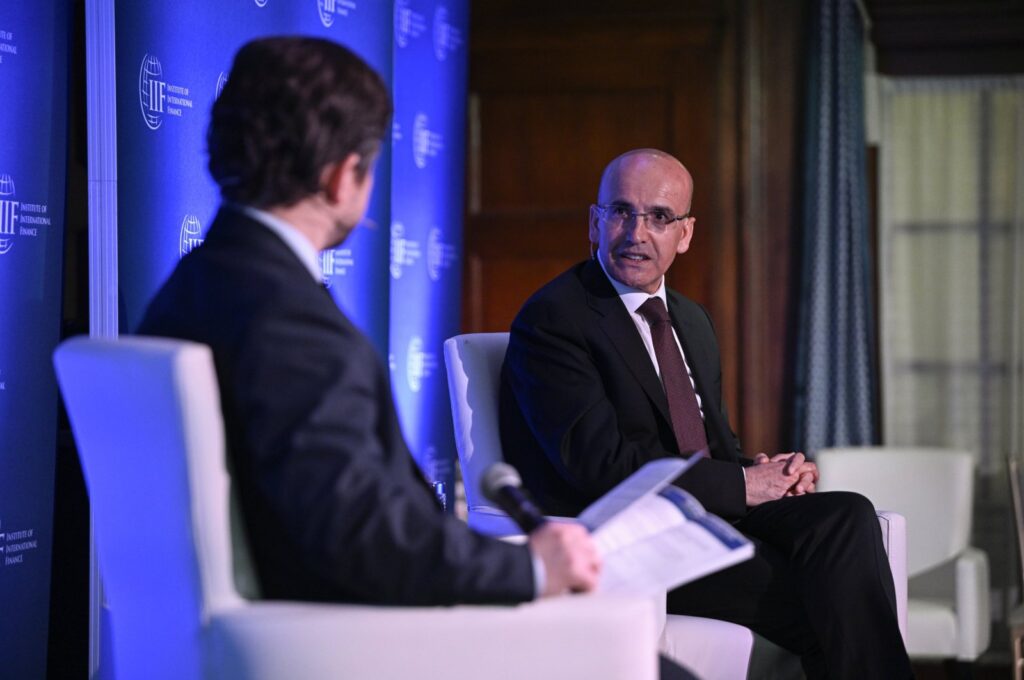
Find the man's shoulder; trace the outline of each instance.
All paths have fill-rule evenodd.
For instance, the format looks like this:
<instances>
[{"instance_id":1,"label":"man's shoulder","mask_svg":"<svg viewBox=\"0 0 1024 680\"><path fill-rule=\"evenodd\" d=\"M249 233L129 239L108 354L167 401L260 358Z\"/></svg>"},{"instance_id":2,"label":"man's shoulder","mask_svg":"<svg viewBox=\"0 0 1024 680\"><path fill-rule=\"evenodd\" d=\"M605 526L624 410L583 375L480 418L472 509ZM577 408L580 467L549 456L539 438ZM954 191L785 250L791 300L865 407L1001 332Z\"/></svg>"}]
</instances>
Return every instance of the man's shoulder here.
<instances>
[{"instance_id":1,"label":"man's shoulder","mask_svg":"<svg viewBox=\"0 0 1024 680\"><path fill-rule=\"evenodd\" d=\"M528 312L535 309L573 307L585 303L589 291L593 285L591 267L591 262L585 261L574 265L543 285L529 297L523 305L519 313Z\"/></svg>"},{"instance_id":2,"label":"man's shoulder","mask_svg":"<svg viewBox=\"0 0 1024 680\"><path fill-rule=\"evenodd\" d=\"M700 330L714 335L714 325L707 309L701 304L670 288L666 288L669 309L675 320L691 330Z\"/></svg>"},{"instance_id":3,"label":"man's shoulder","mask_svg":"<svg viewBox=\"0 0 1024 680\"><path fill-rule=\"evenodd\" d=\"M704 310L704 307L695 301L676 290L666 286L666 295L670 305L674 304L680 308L692 311Z\"/></svg>"}]
</instances>

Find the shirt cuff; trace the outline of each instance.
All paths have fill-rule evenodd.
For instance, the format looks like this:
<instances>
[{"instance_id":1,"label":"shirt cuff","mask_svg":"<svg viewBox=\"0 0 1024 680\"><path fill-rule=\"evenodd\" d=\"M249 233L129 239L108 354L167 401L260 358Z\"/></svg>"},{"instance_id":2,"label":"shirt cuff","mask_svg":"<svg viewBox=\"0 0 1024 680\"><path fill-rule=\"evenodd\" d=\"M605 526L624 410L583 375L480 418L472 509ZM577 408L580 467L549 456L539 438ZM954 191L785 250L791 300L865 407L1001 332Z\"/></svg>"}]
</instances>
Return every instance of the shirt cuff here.
<instances>
[{"instance_id":1,"label":"shirt cuff","mask_svg":"<svg viewBox=\"0 0 1024 680\"><path fill-rule=\"evenodd\" d=\"M546 570L542 559L531 552L531 558L533 566L534 584L535 588L534 593L534 598L537 599L543 595L546 584Z\"/></svg>"}]
</instances>

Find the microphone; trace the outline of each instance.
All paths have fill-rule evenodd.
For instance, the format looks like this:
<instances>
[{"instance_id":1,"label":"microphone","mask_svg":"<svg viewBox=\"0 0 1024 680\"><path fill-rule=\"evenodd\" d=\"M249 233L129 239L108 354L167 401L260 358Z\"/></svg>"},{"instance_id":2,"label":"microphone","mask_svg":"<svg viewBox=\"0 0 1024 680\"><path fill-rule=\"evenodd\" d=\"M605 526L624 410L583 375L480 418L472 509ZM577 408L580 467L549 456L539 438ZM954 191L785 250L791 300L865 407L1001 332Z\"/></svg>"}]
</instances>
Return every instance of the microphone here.
<instances>
[{"instance_id":1,"label":"microphone","mask_svg":"<svg viewBox=\"0 0 1024 680\"><path fill-rule=\"evenodd\" d=\"M522 481L517 471L510 465L499 462L490 466L481 478L481 486L485 497L510 516L527 535L546 523L546 519L521 488Z\"/></svg>"}]
</instances>

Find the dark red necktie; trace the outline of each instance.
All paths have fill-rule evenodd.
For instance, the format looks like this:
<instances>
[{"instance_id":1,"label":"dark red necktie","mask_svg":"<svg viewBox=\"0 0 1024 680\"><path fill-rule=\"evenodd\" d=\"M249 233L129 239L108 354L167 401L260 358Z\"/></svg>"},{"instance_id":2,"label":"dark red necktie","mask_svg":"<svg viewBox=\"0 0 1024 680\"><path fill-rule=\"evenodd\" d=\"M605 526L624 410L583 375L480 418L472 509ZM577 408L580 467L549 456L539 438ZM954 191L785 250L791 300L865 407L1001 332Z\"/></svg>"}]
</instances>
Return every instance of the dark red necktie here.
<instances>
[{"instance_id":1,"label":"dark red necktie","mask_svg":"<svg viewBox=\"0 0 1024 680\"><path fill-rule=\"evenodd\" d=\"M667 397L673 430L680 453L684 455L707 449L707 439L703 421L700 414L695 392L674 336L669 315L664 303L659 297L651 297L638 308L638 313L645 318L650 327L656 357L659 365L662 382Z\"/></svg>"}]
</instances>

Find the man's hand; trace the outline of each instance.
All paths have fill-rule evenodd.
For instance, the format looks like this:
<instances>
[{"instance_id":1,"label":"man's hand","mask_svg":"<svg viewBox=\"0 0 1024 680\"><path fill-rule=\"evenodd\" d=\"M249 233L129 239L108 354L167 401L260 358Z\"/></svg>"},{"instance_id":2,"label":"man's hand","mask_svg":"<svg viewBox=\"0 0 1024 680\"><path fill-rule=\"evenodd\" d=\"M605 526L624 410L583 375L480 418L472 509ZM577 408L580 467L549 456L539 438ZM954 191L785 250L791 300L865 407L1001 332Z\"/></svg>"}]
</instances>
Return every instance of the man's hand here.
<instances>
[{"instance_id":1,"label":"man's hand","mask_svg":"<svg viewBox=\"0 0 1024 680\"><path fill-rule=\"evenodd\" d=\"M592 590L597 586L601 567L601 561L596 548L587 530L581 525L574 523L549 521L528 535L531 552L543 561L545 569L545 589L541 595L545 597L562 594L568 591L577 592L584 592Z\"/></svg>"},{"instance_id":2,"label":"man's hand","mask_svg":"<svg viewBox=\"0 0 1024 680\"><path fill-rule=\"evenodd\" d=\"M819 476L818 470L815 463L807 460L802 452L779 453L770 458L764 453L758 453L753 460L755 466L771 463L783 462L787 463L782 473L786 476L798 475L797 479L790 488L785 495L790 496L814 492ZM749 503L749 491L748 493L748 505Z\"/></svg>"}]
</instances>

